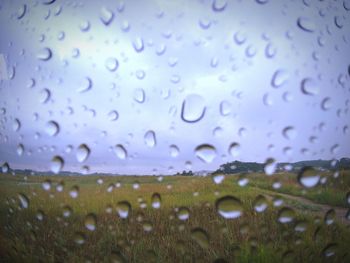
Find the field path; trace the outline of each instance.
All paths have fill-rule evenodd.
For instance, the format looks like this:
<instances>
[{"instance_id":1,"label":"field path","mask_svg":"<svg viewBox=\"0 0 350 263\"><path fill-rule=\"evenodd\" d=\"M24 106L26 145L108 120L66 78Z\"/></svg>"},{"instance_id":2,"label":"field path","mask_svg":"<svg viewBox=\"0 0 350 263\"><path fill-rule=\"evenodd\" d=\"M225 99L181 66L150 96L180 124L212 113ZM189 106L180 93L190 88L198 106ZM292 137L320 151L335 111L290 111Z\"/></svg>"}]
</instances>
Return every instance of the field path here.
<instances>
[{"instance_id":1,"label":"field path","mask_svg":"<svg viewBox=\"0 0 350 263\"><path fill-rule=\"evenodd\" d=\"M343 223L341 224L350 225L350 220L346 220L346 215L349 209L349 208L340 207L336 206L332 206L324 204L317 203L315 202L300 196L296 196L288 194L270 191L269 190L265 190L270 197L275 196L279 196L284 198L287 199L296 201L306 205L309 205L315 208L315 211L309 211L315 213L321 216L323 220L325 213L331 209L334 209L336 213L336 217L337 221Z\"/></svg>"}]
</instances>

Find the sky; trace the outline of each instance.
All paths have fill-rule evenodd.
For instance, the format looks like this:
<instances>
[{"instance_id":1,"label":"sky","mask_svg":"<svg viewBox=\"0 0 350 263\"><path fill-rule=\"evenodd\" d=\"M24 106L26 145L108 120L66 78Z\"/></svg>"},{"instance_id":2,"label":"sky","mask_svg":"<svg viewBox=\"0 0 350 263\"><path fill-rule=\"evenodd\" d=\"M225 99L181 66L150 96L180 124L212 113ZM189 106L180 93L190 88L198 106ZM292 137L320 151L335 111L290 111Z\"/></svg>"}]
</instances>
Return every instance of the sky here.
<instances>
[{"instance_id":1,"label":"sky","mask_svg":"<svg viewBox=\"0 0 350 263\"><path fill-rule=\"evenodd\" d=\"M0 165L7 163L11 168L55 171L60 170L90 173L103 172L122 174L172 174L182 170L204 171L217 169L221 164L235 160L263 162L272 157L276 162L289 162L314 159L337 159L350 156L350 52L350 0L340 1L202 0L61 1L57 0L19 1L3 0L0 5Z\"/></svg>"}]
</instances>

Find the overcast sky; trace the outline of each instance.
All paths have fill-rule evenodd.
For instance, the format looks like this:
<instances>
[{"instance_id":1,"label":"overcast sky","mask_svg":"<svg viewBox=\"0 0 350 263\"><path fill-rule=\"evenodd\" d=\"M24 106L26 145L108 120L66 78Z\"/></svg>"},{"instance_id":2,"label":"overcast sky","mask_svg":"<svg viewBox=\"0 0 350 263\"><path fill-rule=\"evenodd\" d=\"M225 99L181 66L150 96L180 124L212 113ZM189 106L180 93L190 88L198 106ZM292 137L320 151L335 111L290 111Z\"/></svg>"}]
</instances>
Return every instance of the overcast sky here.
<instances>
[{"instance_id":1,"label":"overcast sky","mask_svg":"<svg viewBox=\"0 0 350 263\"><path fill-rule=\"evenodd\" d=\"M350 156L350 67L350 1L319 1L235 0L219 1L199 0L63 1L6 1L0 1L0 163L6 162L13 168L28 168L38 170L50 170L54 156L58 156L64 160L63 170L83 171L83 166L89 167L89 172L110 172L122 174L169 174L187 169L197 170L214 170L221 164L234 160L263 162L270 157L278 161L295 161L309 159L330 159ZM79 162L79 147L84 143L91 151L85 161ZM52 121L60 126L56 132Z\"/></svg>"}]
</instances>

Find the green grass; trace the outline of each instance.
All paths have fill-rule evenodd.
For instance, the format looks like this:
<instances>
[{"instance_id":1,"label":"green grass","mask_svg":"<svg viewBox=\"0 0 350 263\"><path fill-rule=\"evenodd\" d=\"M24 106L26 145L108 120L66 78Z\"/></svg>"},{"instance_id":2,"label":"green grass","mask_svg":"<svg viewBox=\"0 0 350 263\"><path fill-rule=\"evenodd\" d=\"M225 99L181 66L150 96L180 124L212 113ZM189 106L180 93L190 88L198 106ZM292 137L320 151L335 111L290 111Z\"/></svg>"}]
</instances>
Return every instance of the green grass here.
<instances>
[{"instance_id":1,"label":"green grass","mask_svg":"<svg viewBox=\"0 0 350 263\"><path fill-rule=\"evenodd\" d=\"M314 218L323 216L319 210L295 200L285 200L285 204L295 210L296 216L292 224L281 224L277 221L279 208L274 208L271 202L271 196L277 194L269 185L272 178L257 174L252 174L250 186L240 187L236 184L235 176L227 176L222 184L216 186L209 177L183 177L179 176L165 177L161 182L155 177L101 177L104 182L101 186L96 182L99 177L28 176L26 180L23 176L1 175L0 180L0 258L5 262L115 262L122 257L128 262L213 262L221 258L228 262L298 262L342 262L344 256L349 260L347 252L350 236L349 227L338 223L328 226L321 222L315 223ZM238 219L230 220L222 218L215 209L216 199L226 195L232 195L241 200L245 213ZM269 201L269 208L263 213L256 213L253 209L254 200L259 193L265 195ZM127 219L121 219L115 211L117 202L128 200L132 208L130 215ZM208 247L201 247L191 236L191 231L198 227L204 230L208 237ZM97 217L96 231L89 231L84 225L84 217L91 212ZM322 251L329 243L338 243L336 254L329 259L322 256ZM185 221L178 220L176 209L186 206L191 213L189 219ZM159 193L162 200L160 210L151 207L151 198L154 193ZM290 186L291 193L297 192L291 175L284 175L284 187ZM20 207L18 196L19 192L29 198L29 206L26 210ZM308 225L306 232L298 233L293 229L298 221L306 221ZM79 195L77 199L70 198L69 191L75 185L79 186ZM47 179L52 181L51 191L43 191L41 183ZM67 204L73 212L70 218L63 217L63 208ZM80 245L75 242L77 233L85 237L85 243ZM107 192L108 186L120 182L121 188L115 188L111 193ZM54 187L64 180L64 192L57 192ZM44 213L44 220L38 221L37 216L38 209ZM138 190L133 189L133 184L137 181L141 185ZM149 233L143 229L150 224L152 229ZM114 211L110 214L105 211L110 206ZM147 204L146 208L139 207L142 203ZM331 196L327 196L326 201L331 200Z\"/></svg>"}]
</instances>

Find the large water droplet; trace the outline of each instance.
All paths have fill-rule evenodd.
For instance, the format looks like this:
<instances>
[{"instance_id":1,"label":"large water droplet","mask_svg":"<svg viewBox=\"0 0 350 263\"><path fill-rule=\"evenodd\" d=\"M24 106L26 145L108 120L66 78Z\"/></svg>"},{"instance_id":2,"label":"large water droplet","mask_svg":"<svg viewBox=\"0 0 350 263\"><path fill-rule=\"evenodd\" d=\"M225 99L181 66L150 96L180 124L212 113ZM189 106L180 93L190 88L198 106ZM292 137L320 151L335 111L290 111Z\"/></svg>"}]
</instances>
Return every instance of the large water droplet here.
<instances>
[{"instance_id":1,"label":"large water droplet","mask_svg":"<svg viewBox=\"0 0 350 263\"><path fill-rule=\"evenodd\" d=\"M77 148L76 157L78 161L79 162L83 162L89 157L90 153L90 149L86 144L82 144Z\"/></svg>"},{"instance_id":2,"label":"large water droplet","mask_svg":"<svg viewBox=\"0 0 350 263\"><path fill-rule=\"evenodd\" d=\"M200 96L195 94L191 94L186 97L182 104L181 115L182 120L186 122L192 123L200 121L204 116L205 114L206 109L204 99Z\"/></svg>"},{"instance_id":3,"label":"large water droplet","mask_svg":"<svg viewBox=\"0 0 350 263\"><path fill-rule=\"evenodd\" d=\"M60 173L60 172L62 169L64 165L64 159L59 156L55 156L51 161L51 171L56 174Z\"/></svg>"},{"instance_id":4,"label":"large water droplet","mask_svg":"<svg viewBox=\"0 0 350 263\"><path fill-rule=\"evenodd\" d=\"M86 237L84 233L80 232L76 232L74 235L74 242L78 245L83 245L85 243L86 239Z\"/></svg>"},{"instance_id":5,"label":"large water droplet","mask_svg":"<svg viewBox=\"0 0 350 263\"><path fill-rule=\"evenodd\" d=\"M22 5L21 5L17 11L17 19L21 19L25 16L27 8L28 7L24 4Z\"/></svg>"},{"instance_id":6,"label":"large water droplet","mask_svg":"<svg viewBox=\"0 0 350 263\"><path fill-rule=\"evenodd\" d=\"M307 188L311 188L316 186L319 182L320 178L318 171L317 171L311 167L306 166L301 169L298 175L298 182L303 186Z\"/></svg>"},{"instance_id":7,"label":"large water droplet","mask_svg":"<svg viewBox=\"0 0 350 263\"><path fill-rule=\"evenodd\" d=\"M46 48L41 49L37 54L37 57L39 60L46 61L50 60L52 56L52 52L51 49L46 47Z\"/></svg>"},{"instance_id":8,"label":"large water droplet","mask_svg":"<svg viewBox=\"0 0 350 263\"><path fill-rule=\"evenodd\" d=\"M50 136L55 136L59 133L60 129L59 124L57 122L53 121L48 121L50 122L47 122L45 129L46 133Z\"/></svg>"},{"instance_id":9,"label":"large water droplet","mask_svg":"<svg viewBox=\"0 0 350 263\"><path fill-rule=\"evenodd\" d=\"M299 28L306 32L314 32L316 30L316 26L312 20L308 18L304 17L299 17L297 21L297 24Z\"/></svg>"},{"instance_id":10,"label":"large water droplet","mask_svg":"<svg viewBox=\"0 0 350 263\"><path fill-rule=\"evenodd\" d=\"M243 213L243 208L242 204L240 200L232 196L225 196L223 197L218 199L215 204L218 214L227 219L235 219L240 217Z\"/></svg>"},{"instance_id":11,"label":"large water droplet","mask_svg":"<svg viewBox=\"0 0 350 263\"><path fill-rule=\"evenodd\" d=\"M207 144L204 144L200 145L195 148L195 155L201 160L206 163L210 163L215 159L216 155L216 150L214 146Z\"/></svg>"},{"instance_id":12,"label":"large water droplet","mask_svg":"<svg viewBox=\"0 0 350 263\"><path fill-rule=\"evenodd\" d=\"M51 186L52 184L51 180L46 180L42 182L42 188L46 191L50 191L51 190Z\"/></svg>"},{"instance_id":13,"label":"large water droplet","mask_svg":"<svg viewBox=\"0 0 350 263\"><path fill-rule=\"evenodd\" d=\"M223 174L214 174L212 177L213 180L215 184L220 184L224 181L225 177L225 175Z\"/></svg>"},{"instance_id":14,"label":"large water droplet","mask_svg":"<svg viewBox=\"0 0 350 263\"><path fill-rule=\"evenodd\" d=\"M277 166L276 162L273 158L269 158L265 161L264 166L264 170L265 174L270 176L274 174L276 170Z\"/></svg>"},{"instance_id":15,"label":"large water droplet","mask_svg":"<svg viewBox=\"0 0 350 263\"><path fill-rule=\"evenodd\" d=\"M308 95L317 95L319 93L319 89L317 84L316 81L310 78L304 78L301 83L301 90L303 94Z\"/></svg>"},{"instance_id":16,"label":"large water droplet","mask_svg":"<svg viewBox=\"0 0 350 263\"><path fill-rule=\"evenodd\" d=\"M102 7L100 13L100 19L104 25L108 26L113 20L114 16L114 13L109 9L105 7Z\"/></svg>"}]
</instances>

